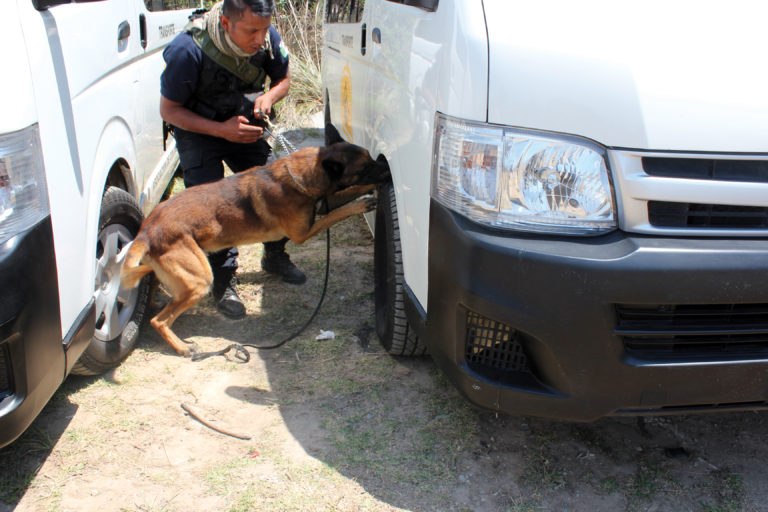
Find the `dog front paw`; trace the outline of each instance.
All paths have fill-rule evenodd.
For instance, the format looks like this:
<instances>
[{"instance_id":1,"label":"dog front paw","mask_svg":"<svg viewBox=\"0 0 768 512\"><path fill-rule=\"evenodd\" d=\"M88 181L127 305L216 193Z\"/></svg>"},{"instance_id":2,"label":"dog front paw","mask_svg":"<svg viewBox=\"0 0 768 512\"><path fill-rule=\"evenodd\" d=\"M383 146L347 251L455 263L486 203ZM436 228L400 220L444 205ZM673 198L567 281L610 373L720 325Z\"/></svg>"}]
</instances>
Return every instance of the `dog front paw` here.
<instances>
[{"instance_id":1,"label":"dog front paw","mask_svg":"<svg viewBox=\"0 0 768 512\"><path fill-rule=\"evenodd\" d=\"M368 195L362 196L358 199L362 205L364 209L364 213L372 211L376 209L377 203L377 198L373 195Z\"/></svg>"}]
</instances>

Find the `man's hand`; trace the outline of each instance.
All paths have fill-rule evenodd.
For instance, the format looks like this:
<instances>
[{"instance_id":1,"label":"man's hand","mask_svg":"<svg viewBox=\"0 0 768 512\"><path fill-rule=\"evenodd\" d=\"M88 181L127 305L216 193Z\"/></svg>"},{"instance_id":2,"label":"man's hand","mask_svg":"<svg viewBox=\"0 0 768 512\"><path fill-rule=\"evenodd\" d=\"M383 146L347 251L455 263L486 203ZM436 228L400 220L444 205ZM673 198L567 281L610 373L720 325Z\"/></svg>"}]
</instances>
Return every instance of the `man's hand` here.
<instances>
[{"instance_id":1,"label":"man's hand","mask_svg":"<svg viewBox=\"0 0 768 512\"><path fill-rule=\"evenodd\" d=\"M180 103L173 101L161 96L160 108L163 119L172 125L188 131L209 135L225 139L232 142L243 143L252 143L262 138L264 133L261 127L248 124L248 119L243 116L234 116L223 122L219 122L205 118L186 108Z\"/></svg>"},{"instance_id":2,"label":"man's hand","mask_svg":"<svg viewBox=\"0 0 768 512\"><path fill-rule=\"evenodd\" d=\"M254 99L254 115L258 118L269 118L271 111L273 103L267 94L263 94Z\"/></svg>"},{"instance_id":3,"label":"man's hand","mask_svg":"<svg viewBox=\"0 0 768 512\"><path fill-rule=\"evenodd\" d=\"M220 124L220 129L217 135L231 142L242 143L252 143L262 138L264 133L262 127L256 126L249 124L248 119L244 116L234 116Z\"/></svg>"},{"instance_id":4,"label":"man's hand","mask_svg":"<svg viewBox=\"0 0 768 512\"><path fill-rule=\"evenodd\" d=\"M289 90L290 84L290 72L285 77L272 84L267 92L257 97L254 101L254 115L258 118L269 118L272 112L272 106L286 96Z\"/></svg>"}]
</instances>

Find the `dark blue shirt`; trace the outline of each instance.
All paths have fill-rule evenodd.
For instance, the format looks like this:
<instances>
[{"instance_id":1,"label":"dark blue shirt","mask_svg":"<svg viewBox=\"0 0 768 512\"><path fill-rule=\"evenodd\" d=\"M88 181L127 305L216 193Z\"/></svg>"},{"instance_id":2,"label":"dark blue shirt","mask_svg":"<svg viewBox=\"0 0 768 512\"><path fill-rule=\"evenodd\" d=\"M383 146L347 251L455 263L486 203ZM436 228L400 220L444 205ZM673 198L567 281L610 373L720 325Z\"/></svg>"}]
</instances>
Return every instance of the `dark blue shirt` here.
<instances>
[{"instance_id":1,"label":"dark blue shirt","mask_svg":"<svg viewBox=\"0 0 768 512\"><path fill-rule=\"evenodd\" d=\"M166 67L161 76L161 92L162 96L172 101L184 104L192 97L196 88L202 66L203 58L203 51L194 41L190 33L182 32L167 46L163 53ZM267 57L263 68L273 84L285 77L288 73L289 57L282 44L282 40L276 29L270 25L269 34L273 58Z\"/></svg>"}]
</instances>

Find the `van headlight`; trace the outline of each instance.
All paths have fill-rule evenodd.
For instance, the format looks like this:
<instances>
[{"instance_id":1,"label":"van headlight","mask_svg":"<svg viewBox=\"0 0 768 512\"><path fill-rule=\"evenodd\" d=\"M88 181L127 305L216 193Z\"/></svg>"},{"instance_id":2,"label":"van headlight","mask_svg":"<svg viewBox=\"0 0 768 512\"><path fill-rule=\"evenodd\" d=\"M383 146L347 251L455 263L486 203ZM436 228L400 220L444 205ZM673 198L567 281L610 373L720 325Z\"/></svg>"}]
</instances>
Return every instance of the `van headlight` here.
<instances>
[{"instance_id":1,"label":"van headlight","mask_svg":"<svg viewBox=\"0 0 768 512\"><path fill-rule=\"evenodd\" d=\"M32 227L49 215L50 211L38 126L35 124L21 131L0 135L0 244Z\"/></svg>"},{"instance_id":2,"label":"van headlight","mask_svg":"<svg viewBox=\"0 0 768 512\"><path fill-rule=\"evenodd\" d=\"M603 234L616 228L613 197L603 148L586 140L461 120L438 114L435 122L436 130L432 169L432 196L446 207L476 222L493 227L533 232L573 235L592 235Z\"/></svg>"}]
</instances>

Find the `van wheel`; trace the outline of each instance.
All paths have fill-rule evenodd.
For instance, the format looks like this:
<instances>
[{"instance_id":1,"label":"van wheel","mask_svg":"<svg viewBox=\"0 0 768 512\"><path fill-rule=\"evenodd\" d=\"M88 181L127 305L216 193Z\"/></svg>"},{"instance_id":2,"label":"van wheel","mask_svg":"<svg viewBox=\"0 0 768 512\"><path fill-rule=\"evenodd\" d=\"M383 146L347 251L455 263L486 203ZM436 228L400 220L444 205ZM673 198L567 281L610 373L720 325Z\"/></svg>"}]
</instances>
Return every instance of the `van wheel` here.
<instances>
[{"instance_id":1,"label":"van wheel","mask_svg":"<svg viewBox=\"0 0 768 512\"><path fill-rule=\"evenodd\" d=\"M379 187L375 221L374 279L375 283L374 292L376 324L377 334L385 350L392 355L424 355L426 348L412 330L407 320L404 305L404 278L398 218L395 196L392 183Z\"/></svg>"},{"instance_id":2,"label":"van wheel","mask_svg":"<svg viewBox=\"0 0 768 512\"><path fill-rule=\"evenodd\" d=\"M145 277L135 289L123 290L120 285L120 263L115 259L121 250L135 237L141 224L143 216L134 198L126 192L116 187L109 187L103 196L100 217L96 256L95 289L96 320L94 336L89 345L73 368L72 373L82 375L96 375L119 365L131 352L138 338L139 329L144 318L149 298L150 276Z\"/></svg>"}]
</instances>

